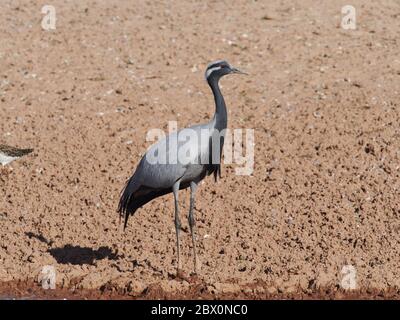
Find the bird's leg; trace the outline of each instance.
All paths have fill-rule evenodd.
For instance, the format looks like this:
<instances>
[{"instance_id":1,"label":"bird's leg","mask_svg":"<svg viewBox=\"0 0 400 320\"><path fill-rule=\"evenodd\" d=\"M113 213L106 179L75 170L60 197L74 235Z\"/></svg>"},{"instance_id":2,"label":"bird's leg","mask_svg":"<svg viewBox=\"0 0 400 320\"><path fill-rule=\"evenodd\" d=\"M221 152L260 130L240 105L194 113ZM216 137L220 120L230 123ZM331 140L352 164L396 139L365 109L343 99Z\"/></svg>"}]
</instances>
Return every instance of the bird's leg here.
<instances>
[{"instance_id":1,"label":"bird's leg","mask_svg":"<svg viewBox=\"0 0 400 320\"><path fill-rule=\"evenodd\" d=\"M180 261L180 252L179 235L181 227L181 222L179 217L179 213L178 194L180 185L180 181L177 181L173 186L173 191L175 203L175 227L176 231L177 251L177 275L178 275L181 268Z\"/></svg>"},{"instance_id":2,"label":"bird's leg","mask_svg":"<svg viewBox=\"0 0 400 320\"><path fill-rule=\"evenodd\" d=\"M188 218L192 239L193 246L194 266L194 273L197 273L197 258L196 254L195 233L195 220L193 212L194 208L195 198L195 193L197 188L197 184L195 182L191 182L190 185L191 192L190 195L190 206Z\"/></svg>"}]
</instances>

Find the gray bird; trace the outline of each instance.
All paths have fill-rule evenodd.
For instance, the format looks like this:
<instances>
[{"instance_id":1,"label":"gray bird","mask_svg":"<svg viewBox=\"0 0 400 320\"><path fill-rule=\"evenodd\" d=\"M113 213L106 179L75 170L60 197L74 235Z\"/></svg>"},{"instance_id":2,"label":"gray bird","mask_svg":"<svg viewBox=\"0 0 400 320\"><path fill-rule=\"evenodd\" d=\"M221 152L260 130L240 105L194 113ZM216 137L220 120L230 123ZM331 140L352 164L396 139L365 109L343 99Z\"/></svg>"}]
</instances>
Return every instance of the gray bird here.
<instances>
[{"instance_id":1,"label":"gray bird","mask_svg":"<svg viewBox=\"0 0 400 320\"><path fill-rule=\"evenodd\" d=\"M0 145L0 163L4 166L13 161L19 158L32 152L34 150L32 149L21 149L5 145Z\"/></svg>"},{"instance_id":2,"label":"gray bird","mask_svg":"<svg viewBox=\"0 0 400 320\"><path fill-rule=\"evenodd\" d=\"M193 212L196 190L199 182L209 175L214 174L215 182L220 177L221 157L225 133L224 131L227 127L227 111L224 99L219 88L219 81L222 76L235 73L246 74L230 66L228 62L220 60L209 64L204 75L214 95L216 110L212 120L205 124L197 125L174 132L150 147L139 163L133 175L127 182L121 193L118 209L120 216L125 218L124 227L125 229L129 216L134 214L137 209L156 198L172 192L175 200L175 221L177 256L177 275L180 270L179 234L181 227L181 222L179 217L178 190L190 187L190 205L188 220L193 244L194 266L194 272L197 272L197 263L195 237L195 220ZM181 138L194 135L203 138L184 140ZM189 151L189 155L185 154L186 158L181 156L183 148ZM214 140L213 136L221 138ZM160 161L153 161L156 157Z\"/></svg>"}]
</instances>

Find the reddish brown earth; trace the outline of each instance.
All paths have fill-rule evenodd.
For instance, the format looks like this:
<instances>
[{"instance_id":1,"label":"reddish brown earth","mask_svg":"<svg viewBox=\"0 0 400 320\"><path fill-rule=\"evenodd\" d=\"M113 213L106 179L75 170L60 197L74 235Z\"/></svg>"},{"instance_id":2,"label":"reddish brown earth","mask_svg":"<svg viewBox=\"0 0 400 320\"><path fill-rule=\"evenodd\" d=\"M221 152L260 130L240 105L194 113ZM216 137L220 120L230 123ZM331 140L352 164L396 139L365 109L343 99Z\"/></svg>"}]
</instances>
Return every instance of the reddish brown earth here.
<instances>
[{"instance_id":1,"label":"reddish brown earth","mask_svg":"<svg viewBox=\"0 0 400 320\"><path fill-rule=\"evenodd\" d=\"M103 286L98 289L66 288L60 288L53 290L44 290L34 281L29 280L27 281L16 281L4 282L0 284L0 299L19 299L23 300L30 299L51 299L58 300L62 299L75 300L87 299L90 300L143 300L166 299L179 300L183 299L196 300L210 299L225 300L244 299L261 300L299 299L308 300L323 300L334 299L338 300L387 299L400 299L400 292L394 289L386 290L363 289L353 290L345 290L337 287L333 288L322 288L305 290L298 288L293 292L271 292L268 288L267 284L259 282L241 286L240 290L228 292L217 292L211 289L206 283L196 282L191 283L187 290L179 292L167 292L159 284L151 284L142 292L135 292L118 287L110 286Z\"/></svg>"},{"instance_id":2,"label":"reddish brown earth","mask_svg":"<svg viewBox=\"0 0 400 320\"><path fill-rule=\"evenodd\" d=\"M400 6L398 1L350 1L357 11L357 30L344 30L340 27L341 9L348 1L93 1L51 1L57 12L57 30L46 31L41 28L41 8L47 1L19 1L3 0L0 12L0 143L35 149L34 153L0 170L0 296L61 298L74 292L76 298L128 297L159 298L209 297L214 298L342 298L347 296L398 298L400 283L399 263L400 219L399 191L400 137L399 83L400 79ZM200 273L194 282L174 279L176 261L172 195L160 198L138 211L123 233L116 211L120 191L147 147L146 134L150 128L167 129L168 121L177 120L179 127L207 121L214 111L213 100L203 75L207 62L222 58L250 73L248 77L231 76L222 79L222 88L229 110L229 127L255 129L255 166L252 176L235 176L236 165L223 165L223 178L216 184L209 177L198 190L196 211ZM57 291L45 294L36 283L44 265L55 266L57 273ZM182 217L182 264L186 275L192 270L191 240L186 218ZM357 290L352 293L341 292L342 267L351 264L357 272ZM188 191L181 193L183 215L188 209Z\"/></svg>"}]
</instances>

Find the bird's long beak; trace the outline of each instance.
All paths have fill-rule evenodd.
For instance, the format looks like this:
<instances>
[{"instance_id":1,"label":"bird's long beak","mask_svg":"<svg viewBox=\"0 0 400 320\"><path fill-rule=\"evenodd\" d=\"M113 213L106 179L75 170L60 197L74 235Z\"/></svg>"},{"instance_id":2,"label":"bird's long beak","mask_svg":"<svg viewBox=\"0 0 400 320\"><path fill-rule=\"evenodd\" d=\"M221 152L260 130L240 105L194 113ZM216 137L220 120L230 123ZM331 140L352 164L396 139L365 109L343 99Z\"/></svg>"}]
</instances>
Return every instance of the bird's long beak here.
<instances>
[{"instance_id":1,"label":"bird's long beak","mask_svg":"<svg viewBox=\"0 0 400 320\"><path fill-rule=\"evenodd\" d=\"M232 73L241 74L248 75L248 73L242 71L236 68L231 68Z\"/></svg>"}]
</instances>

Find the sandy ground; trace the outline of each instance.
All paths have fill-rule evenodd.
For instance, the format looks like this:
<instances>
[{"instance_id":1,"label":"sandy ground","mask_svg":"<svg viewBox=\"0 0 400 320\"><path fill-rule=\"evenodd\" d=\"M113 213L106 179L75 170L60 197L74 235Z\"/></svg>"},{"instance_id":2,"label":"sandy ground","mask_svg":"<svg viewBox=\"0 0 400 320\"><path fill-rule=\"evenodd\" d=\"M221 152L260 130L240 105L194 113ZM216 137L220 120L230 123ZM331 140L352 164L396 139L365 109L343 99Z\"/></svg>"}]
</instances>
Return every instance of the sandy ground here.
<instances>
[{"instance_id":1,"label":"sandy ground","mask_svg":"<svg viewBox=\"0 0 400 320\"><path fill-rule=\"evenodd\" d=\"M139 296L151 292L147 297L184 296L188 292L214 297L223 294L241 297L261 297L328 293L340 290L343 266L352 265L356 271L356 286L364 293L400 291L399 260L400 249L399 160L400 1L350 1L357 11L357 30L341 29L341 9L348 1L158 1L51 1L57 13L56 31L41 29L41 8L47 1L2 0L0 14L0 143L36 149L33 154L2 169L0 179L0 281L3 295L11 288L36 282L44 265L54 266L57 272L57 287L64 289L114 291L127 296ZM236 165L223 165L221 180L217 184L209 177L198 191L196 209L200 273L186 280L174 279L176 261L172 195L157 199L136 213L123 233L116 211L120 191L149 144L144 137L150 128L167 129L168 121L177 120L179 127L208 121L214 111L213 99L203 75L206 64L221 57L251 74L247 77L230 76L222 79L222 88L229 110L229 127L255 129L255 166L252 176L235 176ZM187 275L192 269L191 240L185 216L188 209L188 191L182 191L182 264Z\"/></svg>"}]
</instances>

